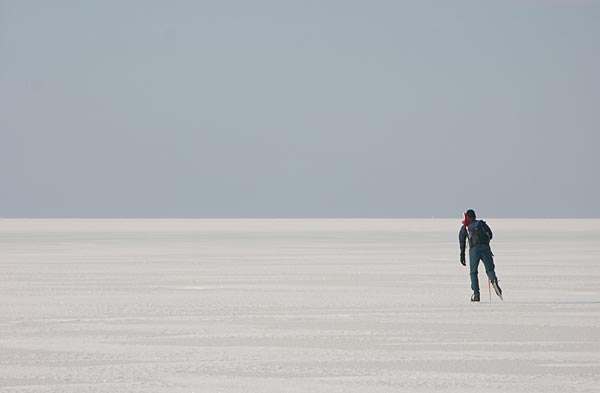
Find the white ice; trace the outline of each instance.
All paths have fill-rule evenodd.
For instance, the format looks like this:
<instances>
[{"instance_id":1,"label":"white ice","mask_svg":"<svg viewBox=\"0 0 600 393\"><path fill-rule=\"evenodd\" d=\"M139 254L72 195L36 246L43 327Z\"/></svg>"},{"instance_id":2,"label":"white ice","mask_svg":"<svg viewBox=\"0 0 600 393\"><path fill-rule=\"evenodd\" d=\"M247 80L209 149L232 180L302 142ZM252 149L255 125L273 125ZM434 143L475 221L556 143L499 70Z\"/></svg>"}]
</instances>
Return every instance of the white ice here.
<instances>
[{"instance_id":1,"label":"white ice","mask_svg":"<svg viewBox=\"0 0 600 393\"><path fill-rule=\"evenodd\" d=\"M0 220L0 392L274 392L330 393L335 392L520 392L569 393L600 391L600 220L516 220L488 218L495 235L492 245L505 302L488 293L487 281L481 265L482 303L471 304L468 271L459 264L458 220Z\"/></svg>"}]
</instances>

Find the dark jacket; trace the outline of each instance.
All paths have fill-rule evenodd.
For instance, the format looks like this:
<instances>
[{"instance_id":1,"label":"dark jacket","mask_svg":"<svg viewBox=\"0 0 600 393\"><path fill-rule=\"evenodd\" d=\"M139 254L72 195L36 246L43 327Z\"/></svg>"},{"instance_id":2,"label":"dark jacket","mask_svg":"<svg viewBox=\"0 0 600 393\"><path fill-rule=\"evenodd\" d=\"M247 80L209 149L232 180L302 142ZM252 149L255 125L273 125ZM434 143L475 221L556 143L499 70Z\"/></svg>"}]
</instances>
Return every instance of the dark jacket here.
<instances>
[{"instance_id":1,"label":"dark jacket","mask_svg":"<svg viewBox=\"0 0 600 393\"><path fill-rule=\"evenodd\" d=\"M468 237L468 231L464 224L462 225L459 233L459 239L460 249L461 253L464 253L466 248L466 241ZM477 226L480 222L483 227L482 229L486 231L489 235L489 239L492 240L493 234L491 228L482 220L473 220L469 225L470 228Z\"/></svg>"}]
</instances>

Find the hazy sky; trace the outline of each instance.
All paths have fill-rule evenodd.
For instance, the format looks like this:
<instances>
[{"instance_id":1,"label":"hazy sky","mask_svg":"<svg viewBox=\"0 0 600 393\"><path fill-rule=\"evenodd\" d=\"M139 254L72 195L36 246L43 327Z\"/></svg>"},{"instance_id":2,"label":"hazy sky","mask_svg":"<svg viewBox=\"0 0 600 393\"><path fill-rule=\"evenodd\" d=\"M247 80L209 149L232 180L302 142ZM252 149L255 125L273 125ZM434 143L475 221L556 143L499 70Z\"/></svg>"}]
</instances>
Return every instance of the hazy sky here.
<instances>
[{"instance_id":1,"label":"hazy sky","mask_svg":"<svg viewBox=\"0 0 600 393\"><path fill-rule=\"evenodd\" d=\"M258 0L246 1L0 1L0 217L458 217L469 207L486 217L600 217L600 1L567 0L437 1L324 0L312 1Z\"/></svg>"}]
</instances>

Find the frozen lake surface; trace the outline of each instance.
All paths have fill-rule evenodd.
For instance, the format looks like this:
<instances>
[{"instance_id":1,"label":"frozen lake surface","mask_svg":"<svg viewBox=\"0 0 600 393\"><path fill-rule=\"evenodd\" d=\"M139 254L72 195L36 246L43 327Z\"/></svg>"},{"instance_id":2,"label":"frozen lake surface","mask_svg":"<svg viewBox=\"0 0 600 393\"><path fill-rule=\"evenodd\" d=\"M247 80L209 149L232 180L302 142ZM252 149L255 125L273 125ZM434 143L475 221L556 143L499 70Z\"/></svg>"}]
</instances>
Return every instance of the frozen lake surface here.
<instances>
[{"instance_id":1,"label":"frozen lake surface","mask_svg":"<svg viewBox=\"0 0 600 393\"><path fill-rule=\"evenodd\" d=\"M505 301L489 296L483 266L479 267L483 302L471 304L468 271L459 264L458 234L460 220L0 220L0 392L274 392L330 393L335 392L544 392L600 392L600 220L487 220L496 235L492 244Z\"/></svg>"}]
</instances>

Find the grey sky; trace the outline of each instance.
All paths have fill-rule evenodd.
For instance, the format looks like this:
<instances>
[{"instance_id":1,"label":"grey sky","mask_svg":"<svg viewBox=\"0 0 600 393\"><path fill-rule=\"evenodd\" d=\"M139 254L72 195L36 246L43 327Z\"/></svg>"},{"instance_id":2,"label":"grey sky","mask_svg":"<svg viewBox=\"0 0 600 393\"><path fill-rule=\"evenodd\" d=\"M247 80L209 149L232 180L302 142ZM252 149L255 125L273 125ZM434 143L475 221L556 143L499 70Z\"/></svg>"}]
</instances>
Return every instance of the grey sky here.
<instances>
[{"instance_id":1,"label":"grey sky","mask_svg":"<svg viewBox=\"0 0 600 393\"><path fill-rule=\"evenodd\" d=\"M0 217L457 217L469 207L488 217L600 217L600 154L600 1L541 1L345 1L0 1Z\"/></svg>"}]
</instances>

